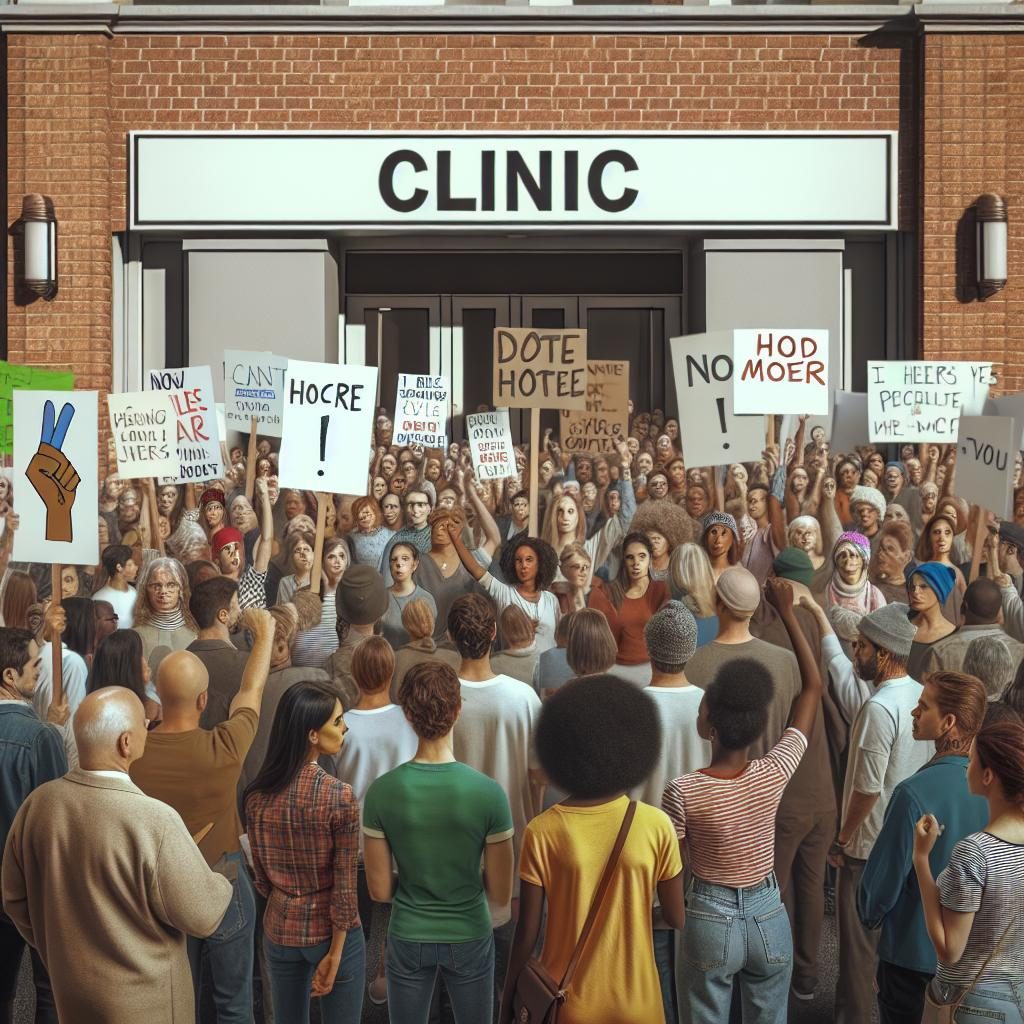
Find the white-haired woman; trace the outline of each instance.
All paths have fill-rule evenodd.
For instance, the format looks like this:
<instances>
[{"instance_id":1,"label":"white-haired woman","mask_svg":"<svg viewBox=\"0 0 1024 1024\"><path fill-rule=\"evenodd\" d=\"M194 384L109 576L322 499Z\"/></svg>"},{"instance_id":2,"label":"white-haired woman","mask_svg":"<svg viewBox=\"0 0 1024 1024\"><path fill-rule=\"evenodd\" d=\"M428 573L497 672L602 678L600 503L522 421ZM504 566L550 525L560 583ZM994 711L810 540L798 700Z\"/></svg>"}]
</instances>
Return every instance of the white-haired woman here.
<instances>
[{"instance_id":1,"label":"white-haired woman","mask_svg":"<svg viewBox=\"0 0 1024 1024\"><path fill-rule=\"evenodd\" d=\"M197 637L197 628L189 610L190 594L187 575L182 565L176 558L160 557L152 560L140 573L137 585L138 594L135 607L135 629L143 642L143 653L154 679L161 660L169 653L187 648Z\"/></svg>"}]
</instances>

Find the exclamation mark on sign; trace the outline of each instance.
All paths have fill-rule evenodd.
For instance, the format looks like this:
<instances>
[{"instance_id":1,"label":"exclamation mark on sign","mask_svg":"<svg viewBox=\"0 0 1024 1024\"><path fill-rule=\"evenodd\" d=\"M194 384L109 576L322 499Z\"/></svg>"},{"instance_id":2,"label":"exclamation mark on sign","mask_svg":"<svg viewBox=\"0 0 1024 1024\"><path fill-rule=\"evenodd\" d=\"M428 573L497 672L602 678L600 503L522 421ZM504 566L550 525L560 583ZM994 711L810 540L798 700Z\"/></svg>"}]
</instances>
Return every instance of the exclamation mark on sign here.
<instances>
[{"instance_id":1,"label":"exclamation mark on sign","mask_svg":"<svg viewBox=\"0 0 1024 1024\"><path fill-rule=\"evenodd\" d=\"M726 426L724 402L725 401L724 397L719 397L716 401L720 424L720 429L724 435L726 432ZM729 449L730 445L728 441L723 441L723 449Z\"/></svg>"},{"instance_id":2,"label":"exclamation mark on sign","mask_svg":"<svg viewBox=\"0 0 1024 1024\"><path fill-rule=\"evenodd\" d=\"M321 417L320 441L320 459L321 463L325 462L326 452L326 444L329 416L326 415ZM318 476L322 477L326 474L322 468L317 471Z\"/></svg>"}]
</instances>

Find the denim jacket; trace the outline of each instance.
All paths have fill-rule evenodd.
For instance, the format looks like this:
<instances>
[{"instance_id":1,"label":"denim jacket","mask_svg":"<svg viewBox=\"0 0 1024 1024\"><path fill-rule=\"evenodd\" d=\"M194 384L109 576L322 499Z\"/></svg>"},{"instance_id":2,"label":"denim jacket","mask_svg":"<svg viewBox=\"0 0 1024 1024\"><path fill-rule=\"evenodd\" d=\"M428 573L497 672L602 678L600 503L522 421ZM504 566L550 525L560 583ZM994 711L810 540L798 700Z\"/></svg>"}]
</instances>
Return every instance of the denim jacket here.
<instances>
[{"instance_id":1,"label":"denim jacket","mask_svg":"<svg viewBox=\"0 0 1024 1024\"><path fill-rule=\"evenodd\" d=\"M0 850L5 843L15 815L28 795L43 783L62 777L68 769L63 740L56 728L41 721L30 703L17 701L0 701Z\"/></svg>"}]
</instances>

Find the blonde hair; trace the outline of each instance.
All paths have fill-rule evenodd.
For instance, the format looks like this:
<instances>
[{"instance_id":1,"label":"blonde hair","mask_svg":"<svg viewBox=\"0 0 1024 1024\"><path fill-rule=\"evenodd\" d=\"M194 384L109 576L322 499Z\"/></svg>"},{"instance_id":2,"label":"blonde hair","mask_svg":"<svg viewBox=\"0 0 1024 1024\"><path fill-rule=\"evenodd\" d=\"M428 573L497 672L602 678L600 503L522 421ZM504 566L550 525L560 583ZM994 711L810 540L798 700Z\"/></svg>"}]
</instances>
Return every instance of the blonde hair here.
<instances>
[{"instance_id":1,"label":"blonde hair","mask_svg":"<svg viewBox=\"0 0 1024 1024\"><path fill-rule=\"evenodd\" d=\"M408 602L401 611L401 624L413 642L432 636L435 626L435 617L426 601L421 598L417 598Z\"/></svg>"},{"instance_id":2,"label":"blonde hair","mask_svg":"<svg viewBox=\"0 0 1024 1024\"><path fill-rule=\"evenodd\" d=\"M709 617L715 615L715 584L709 557L703 547L694 543L685 543L673 550L669 565L669 576L673 590L688 597L698 617Z\"/></svg>"},{"instance_id":3,"label":"blonde hair","mask_svg":"<svg viewBox=\"0 0 1024 1024\"><path fill-rule=\"evenodd\" d=\"M498 625L506 646L514 648L518 648L526 646L535 640L536 624L518 605L509 604L502 611L499 617Z\"/></svg>"}]
</instances>

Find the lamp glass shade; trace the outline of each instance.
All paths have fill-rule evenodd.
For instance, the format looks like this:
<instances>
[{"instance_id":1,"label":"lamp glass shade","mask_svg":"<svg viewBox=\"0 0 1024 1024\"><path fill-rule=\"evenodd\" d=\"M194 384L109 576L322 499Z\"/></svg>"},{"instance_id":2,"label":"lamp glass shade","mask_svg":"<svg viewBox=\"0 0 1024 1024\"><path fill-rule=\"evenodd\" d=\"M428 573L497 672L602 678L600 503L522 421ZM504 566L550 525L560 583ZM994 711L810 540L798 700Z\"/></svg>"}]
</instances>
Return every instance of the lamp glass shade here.
<instances>
[{"instance_id":1,"label":"lamp glass shade","mask_svg":"<svg viewBox=\"0 0 1024 1024\"><path fill-rule=\"evenodd\" d=\"M977 251L978 255L978 281L1006 281L1008 276L1007 259L1008 225L1005 221L983 221L978 223Z\"/></svg>"},{"instance_id":2,"label":"lamp glass shade","mask_svg":"<svg viewBox=\"0 0 1024 1024\"><path fill-rule=\"evenodd\" d=\"M35 282L48 282L53 280L53 223L45 221L24 221L24 240L25 280Z\"/></svg>"}]
</instances>

